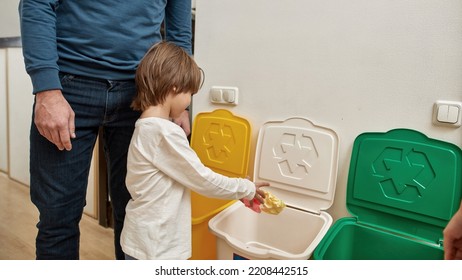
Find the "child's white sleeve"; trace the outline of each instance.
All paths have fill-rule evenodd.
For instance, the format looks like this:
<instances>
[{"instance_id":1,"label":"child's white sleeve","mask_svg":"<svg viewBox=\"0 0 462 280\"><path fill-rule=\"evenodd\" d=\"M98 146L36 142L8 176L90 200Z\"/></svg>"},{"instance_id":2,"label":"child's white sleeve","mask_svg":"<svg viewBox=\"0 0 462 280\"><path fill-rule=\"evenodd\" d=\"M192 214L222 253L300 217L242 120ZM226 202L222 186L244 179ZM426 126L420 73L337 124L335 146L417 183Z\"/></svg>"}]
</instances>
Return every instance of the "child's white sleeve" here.
<instances>
[{"instance_id":1,"label":"child's white sleeve","mask_svg":"<svg viewBox=\"0 0 462 280\"><path fill-rule=\"evenodd\" d=\"M243 198L252 199L255 194L255 184L247 179L239 178L231 178L215 172L203 164L195 152L190 146L183 132L178 133L173 133L166 135L156 148L157 153L153 160L157 168L181 184L200 194L205 196L226 199L239 199Z\"/></svg>"}]
</instances>

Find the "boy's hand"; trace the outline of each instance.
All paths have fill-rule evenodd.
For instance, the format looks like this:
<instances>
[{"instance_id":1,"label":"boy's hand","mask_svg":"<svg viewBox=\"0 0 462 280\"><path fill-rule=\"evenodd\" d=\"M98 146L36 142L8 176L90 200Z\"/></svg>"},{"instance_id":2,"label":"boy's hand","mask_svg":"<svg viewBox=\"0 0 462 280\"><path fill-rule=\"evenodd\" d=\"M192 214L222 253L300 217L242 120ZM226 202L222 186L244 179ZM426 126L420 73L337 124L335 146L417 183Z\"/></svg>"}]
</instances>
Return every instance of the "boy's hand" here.
<instances>
[{"instance_id":1,"label":"boy's hand","mask_svg":"<svg viewBox=\"0 0 462 280\"><path fill-rule=\"evenodd\" d=\"M246 199L241 199L241 202L243 202L245 206L249 208L258 213L262 212L261 211L260 204L264 203L265 194L263 190L260 190L260 187L267 186L271 185L270 184L266 182L256 182L255 184L256 188L256 192L254 198L250 200Z\"/></svg>"},{"instance_id":2,"label":"boy's hand","mask_svg":"<svg viewBox=\"0 0 462 280\"><path fill-rule=\"evenodd\" d=\"M263 190L260 190L261 187L267 186L271 185L267 182L255 182L256 189L256 193L254 199L258 200L261 203L259 204L263 204L264 202L265 194Z\"/></svg>"},{"instance_id":3,"label":"boy's hand","mask_svg":"<svg viewBox=\"0 0 462 280\"><path fill-rule=\"evenodd\" d=\"M191 132L191 127L189 117L189 111L187 110L185 110L179 117L173 120L173 121L183 129L187 137L188 136L189 136Z\"/></svg>"}]
</instances>

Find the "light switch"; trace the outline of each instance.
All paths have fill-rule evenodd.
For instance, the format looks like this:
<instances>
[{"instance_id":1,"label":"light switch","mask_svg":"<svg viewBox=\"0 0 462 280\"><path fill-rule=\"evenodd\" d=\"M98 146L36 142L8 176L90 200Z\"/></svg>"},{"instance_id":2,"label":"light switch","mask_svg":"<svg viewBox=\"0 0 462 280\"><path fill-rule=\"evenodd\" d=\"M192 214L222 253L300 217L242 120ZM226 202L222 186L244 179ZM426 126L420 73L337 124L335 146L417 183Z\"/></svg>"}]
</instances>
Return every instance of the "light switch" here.
<instances>
[{"instance_id":1,"label":"light switch","mask_svg":"<svg viewBox=\"0 0 462 280\"><path fill-rule=\"evenodd\" d=\"M437 109L437 120L440 122L448 122L448 119L449 105L439 105Z\"/></svg>"},{"instance_id":2,"label":"light switch","mask_svg":"<svg viewBox=\"0 0 462 280\"><path fill-rule=\"evenodd\" d=\"M447 122L452 123L457 123L457 122L459 118L460 112L460 108L456 106L452 105L448 105L448 109Z\"/></svg>"},{"instance_id":3,"label":"light switch","mask_svg":"<svg viewBox=\"0 0 462 280\"><path fill-rule=\"evenodd\" d=\"M447 126L460 127L462 123L462 102L448 101L437 101L434 106L433 115L433 123L437 125L443 125Z\"/></svg>"}]
</instances>

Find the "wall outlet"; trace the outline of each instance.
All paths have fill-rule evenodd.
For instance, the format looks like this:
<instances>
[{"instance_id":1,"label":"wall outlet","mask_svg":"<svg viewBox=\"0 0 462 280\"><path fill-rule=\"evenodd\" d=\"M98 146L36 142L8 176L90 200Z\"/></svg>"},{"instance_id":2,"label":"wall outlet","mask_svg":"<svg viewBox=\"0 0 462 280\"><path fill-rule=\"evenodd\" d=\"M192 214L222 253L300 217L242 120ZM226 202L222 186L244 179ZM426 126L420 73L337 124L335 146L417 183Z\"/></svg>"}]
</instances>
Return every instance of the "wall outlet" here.
<instances>
[{"instance_id":1,"label":"wall outlet","mask_svg":"<svg viewBox=\"0 0 462 280\"><path fill-rule=\"evenodd\" d=\"M213 86L210 90L210 101L213 103L220 104L224 104L237 105L238 103L238 99L239 91L237 87L236 87L235 87Z\"/></svg>"}]
</instances>

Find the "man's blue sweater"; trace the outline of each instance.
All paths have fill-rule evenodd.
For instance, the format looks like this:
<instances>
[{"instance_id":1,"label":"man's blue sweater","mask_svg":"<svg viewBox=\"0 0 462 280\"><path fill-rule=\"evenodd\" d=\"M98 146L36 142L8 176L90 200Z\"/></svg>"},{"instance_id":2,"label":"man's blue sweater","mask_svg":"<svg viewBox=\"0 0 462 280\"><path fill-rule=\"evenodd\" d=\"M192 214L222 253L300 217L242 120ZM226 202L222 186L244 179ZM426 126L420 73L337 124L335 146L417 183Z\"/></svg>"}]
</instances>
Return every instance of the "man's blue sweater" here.
<instances>
[{"instance_id":1,"label":"man's blue sweater","mask_svg":"<svg viewBox=\"0 0 462 280\"><path fill-rule=\"evenodd\" d=\"M122 80L133 79L139 62L149 48L161 39L160 26L165 19L165 39L173 42L182 47L191 55L191 0L43 0L22 0L19 5L23 51L27 71L31 77L35 93L46 90L61 89L58 73L61 72L95 78L115 80Z\"/></svg>"}]
</instances>

